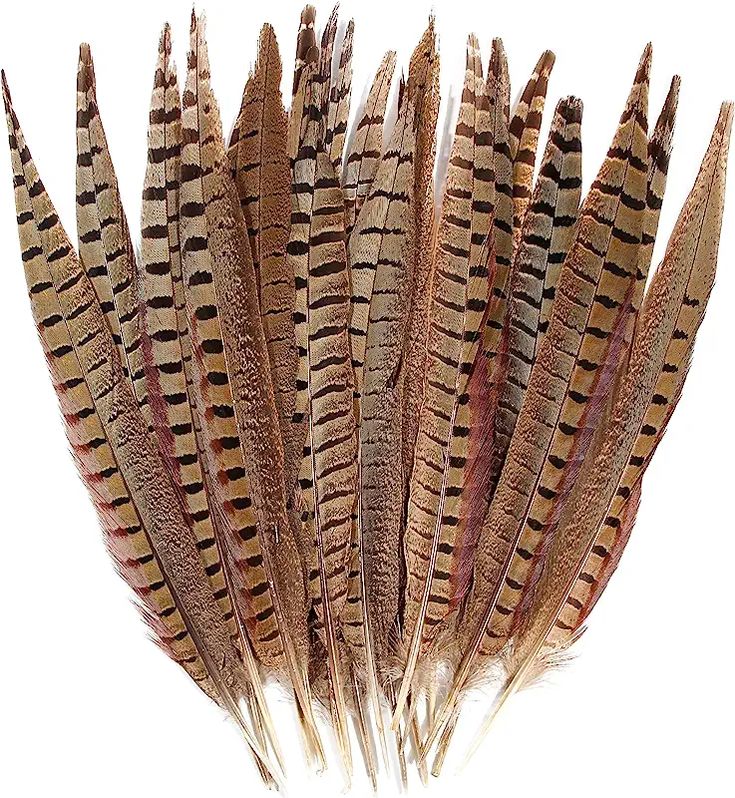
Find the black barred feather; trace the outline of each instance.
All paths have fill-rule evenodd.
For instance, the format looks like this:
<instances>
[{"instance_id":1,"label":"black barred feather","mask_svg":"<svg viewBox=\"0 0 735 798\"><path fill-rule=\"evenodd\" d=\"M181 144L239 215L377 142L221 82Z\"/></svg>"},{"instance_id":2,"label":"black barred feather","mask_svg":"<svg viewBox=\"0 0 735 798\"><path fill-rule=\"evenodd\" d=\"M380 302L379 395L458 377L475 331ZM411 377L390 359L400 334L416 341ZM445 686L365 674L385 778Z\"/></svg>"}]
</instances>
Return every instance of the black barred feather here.
<instances>
[{"instance_id":1,"label":"black barred feather","mask_svg":"<svg viewBox=\"0 0 735 798\"><path fill-rule=\"evenodd\" d=\"M269 684L276 681L294 700L306 762L319 772L329 764L315 717L319 708L332 729L348 786L358 750L374 790L395 759L404 786L411 761L423 781L441 771L469 692L501 673L500 690L470 754L509 697L566 658L619 564L635 524L644 476L678 403L715 278L733 107L723 104L709 147L658 268L651 270L672 149L680 83L676 75L649 135L647 100L653 50L645 49L611 145L585 197L582 178L582 100L559 98L537 166L543 116L555 55L545 50L521 92L513 92L503 43L494 38L485 62L479 39L469 35L457 121L451 112L438 157L436 131L441 104L436 22L432 15L392 93L397 54L388 50L365 90L352 84L357 26L340 24L336 6L318 27L316 9L307 4L299 17L290 104L280 95L284 68L274 28L264 24L229 142L225 145L201 17L192 14L184 86L180 93L168 25L161 36L153 81L139 231L129 227L102 121L90 47L80 46L76 106L77 249L72 245L38 175L2 75L21 256L33 317L77 468L95 508L107 548L158 645L240 729L264 786L280 788L286 759L269 706Z\"/></svg>"}]
</instances>

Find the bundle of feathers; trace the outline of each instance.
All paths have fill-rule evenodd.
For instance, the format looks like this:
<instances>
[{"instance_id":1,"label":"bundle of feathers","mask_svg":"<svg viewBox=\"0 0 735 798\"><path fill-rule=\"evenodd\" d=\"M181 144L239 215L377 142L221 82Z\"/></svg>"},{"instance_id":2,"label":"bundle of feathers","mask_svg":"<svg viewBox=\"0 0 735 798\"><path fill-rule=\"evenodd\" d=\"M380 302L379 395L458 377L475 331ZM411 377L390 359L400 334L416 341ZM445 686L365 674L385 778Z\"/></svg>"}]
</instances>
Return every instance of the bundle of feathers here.
<instances>
[{"instance_id":1,"label":"bundle of feathers","mask_svg":"<svg viewBox=\"0 0 735 798\"><path fill-rule=\"evenodd\" d=\"M81 46L77 90L77 249L73 247L39 178L3 80L22 255L33 313L78 469L91 495L111 553L158 644L239 727L265 784L282 784L284 761L263 685L275 681L292 695L308 763L325 767L325 714L348 779L359 749L371 779L391 763L406 780L406 762L438 775L468 692L499 671L500 688L476 742L507 699L565 656L616 568L636 518L643 476L677 403L714 280L733 107L723 105L699 171L658 268L648 278L669 163L679 82L676 77L649 135L647 103L651 50L645 49L610 149L586 197L581 197L581 101L571 96L558 101L537 171L537 148L553 54L545 51L513 108L504 47L495 39L486 72L475 36L468 37L464 82L452 146L436 158L439 62L432 20L400 81L395 122L383 126L396 58L387 52L349 132L353 24L338 45L336 10L318 36L312 6L301 13L290 113L281 97L282 66L273 29L265 26L228 145L211 88L203 19L194 17L183 95L172 64L169 28L163 32L154 76L139 250L133 246L100 116L90 47Z\"/></svg>"}]
</instances>

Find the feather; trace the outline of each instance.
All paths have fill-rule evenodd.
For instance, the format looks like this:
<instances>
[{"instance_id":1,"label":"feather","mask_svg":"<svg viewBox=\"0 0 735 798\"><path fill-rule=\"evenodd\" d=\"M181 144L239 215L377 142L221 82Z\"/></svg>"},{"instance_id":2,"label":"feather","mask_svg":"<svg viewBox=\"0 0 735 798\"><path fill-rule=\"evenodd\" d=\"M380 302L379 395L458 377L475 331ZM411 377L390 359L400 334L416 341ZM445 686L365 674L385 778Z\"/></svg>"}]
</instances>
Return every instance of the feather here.
<instances>
[{"instance_id":1,"label":"feather","mask_svg":"<svg viewBox=\"0 0 735 798\"><path fill-rule=\"evenodd\" d=\"M632 324L631 297L638 280L637 268L645 208L647 142L645 129L650 49L645 50L631 94L608 157L582 209L575 243L562 269L549 331L542 341L495 499L482 531L476 563L474 591L468 611L484 621L481 606L493 607L485 633L485 651L490 652L503 642L532 562L524 555L537 553L544 531L549 528L566 486L572 481L593 441L627 336L629 341ZM536 401L542 402L544 419L559 419L550 428L538 429ZM505 528L513 531L507 540ZM624 193L625 204L618 198Z\"/></svg>"},{"instance_id":2,"label":"feather","mask_svg":"<svg viewBox=\"0 0 735 798\"><path fill-rule=\"evenodd\" d=\"M464 425L469 431L459 518L463 533L455 548L454 583L454 603L457 607L464 601L472 576L477 541L497 477L494 472L495 428L501 387L504 383L507 360L504 355L506 347L503 332L506 328L509 284L513 253L512 223L513 217L512 192L512 164L508 142L509 84L507 61L501 40L494 39L486 83L493 154L491 170L494 189L492 196L486 200L492 223L492 230L478 267L478 276L488 277L489 289L481 329L481 346L473 363L462 410L467 417Z\"/></svg>"},{"instance_id":3,"label":"feather","mask_svg":"<svg viewBox=\"0 0 735 798\"><path fill-rule=\"evenodd\" d=\"M350 359L348 326L349 304L349 284L344 236L344 208L342 194L331 160L324 149L322 99L329 51L330 29L336 26L335 16L324 36L323 62L307 90L309 123L294 165L291 234L287 249L296 280L295 323L299 357L295 417L306 424L306 438L299 480L304 496L309 542L303 544L311 603L317 618L317 629L327 651L329 689L333 718L348 775L351 768L350 748L346 728L346 711L338 642L339 618L347 599L348 569L357 476L356 459L357 436L353 404L353 374Z\"/></svg>"},{"instance_id":4,"label":"feather","mask_svg":"<svg viewBox=\"0 0 735 798\"><path fill-rule=\"evenodd\" d=\"M558 103L534 184L540 129L554 55L544 51L512 111L507 57L497 38L484 75L477 38L468 37L462 98L449 98L438 159L439 61L434 17L429 22L397 87L396 120L383 130L397 54L387 52L349 129L354 23L339 36L336 6L318 33L313 5L301 11L289 114L281 97L282 66L274 30L265 24L228 146L213 91L203 21L192 14L185 87L180 97L167 25L161 37L151 99L139 255L134 249L99 111L91 50L82 44L77 77L77 257L37 174L2 78L22 255L33 315L60 405L74 459L98 515L105 541L157 643L241 729L265 786L280 787L284 758L263 687L270 678L293 693L307 762L321 771L327 763L315 718L314 701L328 711L348 783L352 773L351 714L368 777L378 786L376 731L388 771L388 709L403 784L412 748L419 777L427 783L427 754L436 751L432 773L439 774L469 692L497 674L504 679L483 731L511 695L564 661L621 560L636 520L644 475L679 401L715 276L733 106L724 104L704 160L658 269L648 277L667 181L679 87L675 76L649 138L647 116L651 46L646 47L613 141L586 198L581 202L581 102L569 96Z\"/></svg>"},{"instance_id":5,"label":"feather","mask_svg":"<svg viewBox=\"0 0 735 798\"><path fill-rule=\"evenodd\" d=\"M342 43L338 68L337 82L330 87L325 137L325 147L339 180L341 175L342 163L349 114L352 79L352 54L354 30L354 21L350 20Z\"/></svg>"},{"instance_id":6,"label":"feather","mask_svg":"<svg viewBox=\"0 0 735 798\"><path fill-rule=\"evenodd\" d=\"M516 253L509 288L510 300L505 332L506 362L503 369L504 378L500 387L494 432L495 458L494 472L498 474L504 460L522 403L536 354L541 309L547 287L552 291L557 281L547 273L553 269L557 273L572 243L581 194L581 141L580 136L582 104L573 97L558 102L541 168L529 209L524 218L520 245Z\"/></svg>"},{"instance_id":7,"label":"feather","mask_svg":"<svg viewBox=\"0 0 735 798\"><path fill-rule=\"evenodd\" d=\"M343 175L343 186L345 206L345 227L347 240L349 240L357 217L375 176L380 161L385 110L395 67L396 55L394 51L388 51L384 57L372 83L366 102L354 130L354 134L347 147L348 152Z\"/></svg>"},{"instance_id":8,"label":"feather","mask_svg":"<svg viewBox=\"0 0 735 798\"><path fill-rule=\"evenodd\" d=\"M179 92L176 75L169 62L171 48L170 29L166 27L161 37L151 104L148 144L148 160L143 195L141 224L142 240L137 279L140 296L141 345L144 358L147 391L156 440L179 492L194 533L203 563L233 639L238 637L232 605L222 569L221 557L209 505L195 429L195 418L189 400L186 357L180 334L186 323L181 298L178 304L173 297L181 293L181 268L178 223L178 187L180 171L181 131Z\"/></svg>"},{"instance_id":9,"label":"feather","mask_svg":"<svg viewBox=\"0 0 735 798\"><path fill-rule=\"evenodd\" d=\"M463 658L441 715L445 718L477 660L497 653L505 643L532 572L534 556L539 556L545 533L554 528L555 514L565 507L564 497L594 441L633 318L629 302L637 279L637 265L645 212L647 143L645 127L650 50L645 50L629 98L607 157L583 207L574 245L562 268L549 330L541 344L495 496L483 524L477 547L473 589L467 604L466 617L474 620L465 633ZM624 192L626 203L619 201Z\"/></svg>"},{"instance_id":10,"label":"feather","mask_svg":"<svg viewBox=\"0 0 735 798\"><path fill-rule=\"evenodd\" d=\"M508 99L510 87L506 56L501 39L494 39L493 43L486 88L490 109L494 154L495 188L493 203L494 254L495 268L490 297L491 304L485 323L483 334L483 351L488 363L483 365L489 380L489 401L496 406L498 389L503 380L496 359L502 348L502 335L507 314L509 282L513 258L513 243L512 160L509 141Z\"/></svg>"},{"instance_id":11,"label":"feather","mask_svg":"<svg viewBox=\"0 0 735 798\"><path fill-rule=\"evenodd\" d=\"M297 408L307 415L309 430L304 460L299 478L315 540L316 568L311 567L309 581L313 604L325 639L335 700L337 729L344 725L338 687L340 678L337 663L336 640L338 620L347 598L347 573L356 485L356 430L353 403L353 375L350 362L348 330L349 294L344 232L344 212L340 187L327 153L320 151L317 155L307 263L302 259L294 266L297 283L296 320L296 338L300 353L298 384L306 386L297 395Z\"/></svg>"},{"instance_id":12,"label":"feather","mask_svg":"<svg viewBox=\"0 0 735 798\"><path fill-rule=\"evenodd\" d=\"M361 559L366 581L371 585L367 613L372 633L372 651L378 673L384 680L392 654L389 641L399 610L399 580L395 572L400 555L400 536L403 518L403 484L401 438L403 390L403 352L411 303L413 255L413 181L415 142L415 110L411 97L404 97L391 139L382 159L366 202L350 241L350 268L352 276L352 309L350 323L350 339L355 377L355 400L361 423L360 438L361 486L359 504Z\"/></svg>"},{"instance_id":13,"label":"feather","mask_svg":"<svg viewBox=\"0 0 735 798\"><path fill-rule=\"evenodd\" d=\"M263 661L259 646L291 680L307 730L319 748L305 683L308 652L303 574L286 511L279 429L272 386L266 376L267 352L257 304L255 280L245 226L227 165L216 106L209 87L209 68L201 21L193 19L187 84L183 99L183 134L181 198L183 271L194 351L195 383L202 427L209 432L206 449L212 486L222 490L218 513L229 535L248 549L246 558L237 557L249 592L253 647Z\"/></svg>"},{"instance_id":14,"label":"feather","mask_svg":"<svg viewBox=\"0 0 735 798\"><path fill-rule=\"evenodd\" d=\"M505 701L521 687L547 642L559 648L559 636L566 641L573 626L563 615L568 609L576 619L579 611L569 599L595 545L598 529L616 502L617 487L627 470L645 418L655 396L657 382L672 364L683 377L692 350L694 335L703 315L714 278L724 198L726 161L733 111L732 104L724 104L699 174L674 230L662 265L657 271L648 292L633 346L630 363L595 462L577 497L576 506L584 508L584 512L576 512L556 537L528 619L515 644L507 680L483 728L483 734ZM691 335L683 346L674 342L685 340L678 325L683 313ZM669 364L668 359L672 353L675 361Z\"/></svg>"},{"instance_id":15,"label":"feather","mask_svg":"<svg viewBox=\"0 0 735 798\"><path fill-rule=\"evenodd\" d=\"M210 475L217 502L216 512L237 543L243 543L242 563L248 563L247 574L252 596L246 620L253 645L260 660L274 665L282 661L284 651L270 589L263 592L263 586L269 583L263 560L267 532L259 529L258 509L255 505L253 476L247 468L246 442L242 440L235 411L235 390L225 357L224 330L225 322L219 318L214 273L219 252L213 251L206 215L206 205L214 178L206 186L201 178L204 173L213 174L216 163L216 137L207 130L203 116L213 113L205 83L207 79L205 63L200 65L201 23L193 20L187 80L183 98L182 129L183 138L180 197L182 265L189 327L192 339L194 399L202 429L206 468ZM202 107L209 109L201 115Z\"/></svg>"},{"instance_id":16,"label":"feather","mask_svg":"<svg viewBox=\"0 0 735 798\"><path fill-rule=\"evenodd\" d=\"M422 650L430 641L437 627L451 607L452 563L459 534L457 517L467 445L467 427L462 425L462 408L467 380L480 339L480 330L488 295L488 282L484 274L474 274L474 264L481 262L483 247L492 222L488 209L494 190L488 106L477 40L469 37L465 83L449 169L438 236L428 348L426 382L409 497L409 512L404 544L407 567L407 585L403 621L405 638L410 644L395 716L401 712Z\"/></svg>"},{"instance_id":17,"label":"feather","mask_svg":"<svg viewBox=\"0 0 735 798\"><path fill-rule=\"evenodd\" d=\"M419 416L423 399L427 353L431 288L433 275L436 226L434 203L434 174L436 143L436 127L440 103L439 84L439 59L436 42L435 20L432 16L426 29L412 55L409 66L407 94L414 99L415 109L416 145L414 164L414 255L412 301L403 360L404 372L404 397L402 435L402 451L404 482L403 494L405 508L413 464L419 425Z\"/></svg>"},{"instance_id":18,"label":"feather","mask_svg":"<svg viewBox=\"0 0 735 798\"><path fill-rule=\"evenodd\" d=\"M580 138L578 154L576 147L570 143L570 152L564 152L560 166L557 205L557 212L555 216L543 275L541 308L539 312L538 329L535 335L534 356L537 351L542 336L547 330L561 268L573 244L581 197L582 173L580 131L566 127L570 139ZM544 192L542 186L548 178L555 180L556 176L552 169L547 173L543 164L538 181L539 191ZM549 147L554 144L550 136Z\"/></svg>"},{"instance_id":19,"label":"feather","mask_svg":"<svg viewBox=\"0 0 735 798\"><path fill-rule=\"evenodd\" d=\"M277 772L257 743L237 704L246 691L246 676L203 567L192 532L164 463L148 434L140 409L126 379L99 301L43 187L13 111L9 91L3 74L3 91L15 169L18 212L26 221L20 226L21 245L35 268L27 267L29 289L40 298L35 305L54 380L64 395L64 409L72 426L81 421L80 437L97 430L102 434L89 441L101 452L93 456L79 438L76 459L97 507L121 573L130 581L144 605L146 616L164 648L236 719L251 750L274 776ZM52 343L50 327L58 328L60 340ZM81 388L74 396L66 391L71 387Z\"/></svg>"},{"instance_id":20,"label":"feather","mask_svg":"<svg viewBox=\"0 0 735 798\"><path fill-rule=\"evenodd\" d=\"M295 297L292 272L285 252L290 228L290 169L286 147L287 118L280 95L281 65L275 34L271 26L265 25L260 34L258 56L254 70L245 87L239 116L233 131L228 151L228 158L237 189L251 244L263 327L267 345L284 449L285 482L288 499L296 482L301 456L291 425L295 404L295 386L297 357L292 316Z\"/></svg>"},{"instance_id":21,"label":"feather","mask_svg":"<svg viewBox=\"0 0 735 798\"><path fill-rule=\"evenodd\" d=\"M548 645L557 646L564 643L558 637L577 632L589 614L615 569L631 532L640 496L642 478L664 433L682 392L693 350L697 331L702 321L714 281L723 189L724 174L732 112L726 105L722 110L698 179L677 225L664 263L655 274L642 308L639 336L644 336L646 320L659 317L654 315L656 304L668 300L666 321L672 331L663 357L652 361L655 378L646 409L642 416L628 459L595 540L561 614L547 640ZM667 270L687 268L685 287L675 286L679 293L664 293L660 285L663 280L674 281ZM678 265L680 237L690 249L695 235L702 238L686 267Z\"/></svg>"},{"instance_id":22,"label":"feather","mask_svg":"<svg viewBox=\"0 0 735 798\"><path fill-rule=\"evenodd\" d=\"M97 105L95 73L89 46L83 43L80 48L77 87L77 207L80 256L88 275L95 275L94 284L104 309L113 334L120 330L120 348L124 371L130 378L133 390L146 422L150 425L150 413L145 388L145 379L139 329L135 255L120 197L115 173Z\"/></svg>"},{"instance_id":23,"label":"feather","mask_svg":"<svg viewBox=\"0 0 735 798\"><path fill-rule=\"evenodd\" d=\"M510 152L513 163L513 228L515 245L519 245L522 226L527 208L531 198L536 153L546 96L549 77L555 62L555 55L547 50L541 55L527 84L514 110L509 127L509 140Z\"/></svg>"}]
</instances>

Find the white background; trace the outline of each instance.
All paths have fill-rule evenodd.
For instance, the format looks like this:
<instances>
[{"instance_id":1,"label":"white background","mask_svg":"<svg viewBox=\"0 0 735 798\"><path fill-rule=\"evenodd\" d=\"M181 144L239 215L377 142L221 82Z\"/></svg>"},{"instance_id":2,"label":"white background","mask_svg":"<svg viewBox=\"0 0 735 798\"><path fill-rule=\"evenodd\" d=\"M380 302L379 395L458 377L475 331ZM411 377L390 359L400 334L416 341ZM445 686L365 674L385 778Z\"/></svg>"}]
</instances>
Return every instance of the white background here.
<instances>
[{"instance_id":1,"label":"white background","mask_svg":"<svg viewBox=\"0 0 735 798\"><path fill-rule=\"evenodd\" d=\"M683 399L648 475L637 528L615 578L597 608L574 661L544 685L512 700L479 755L462 776L454 776L457 750L442 779L431 783L431 795L470 794L501 796L733 795L732 722L735 712L732 648L732 576L733 406L734 196L730 196L723 231L719 275ZM263 793L236 732L176 667L152 646L104 549L93 512L72 465L28 308L16 234L9 158L0 153L0 417L2 421L2 564L0 570L0 794L12 798L58 795L156 798ZM715 13L720 4L596 3L472 2L435 0L444 90L462 81L464 36L476 31L487 55L492 36L504 37L516 94L546 46L557 52L545 121L559 96L572 92L584 99L585 184L589 184L610 139L644 43L654 40L651 118L655 117L674 71L683 78L675 145L656 258L691 184L723 98L733 99L731 24ZM0 13L0 53L35 160L70 234L74 239L75 85L77 43L89 40L95 57L100 105L132 227L136 229L145 159L147 110L159 29L167 18L173 25L176 60L183 71L190 8L187 3L19 2L5 5ZM206 4L213 79L227 127L234 120L262 21L272 21L278 34L288 81L300 6L297 2L229 3L211 0ZM403 68L426 22L429 3L343 2L342 17L356 16L354 96L358 97L386 48L396 48ZM336 794L339 777L303 777L297 741L284 703L285 747L292 764L291 795ZM354 791L367 795L368 787L358 763ZM318 17L323 23L331 7L321 4ZM393 794L396 786L384 780L383 794Z\"/></svg>"}]
</instances>

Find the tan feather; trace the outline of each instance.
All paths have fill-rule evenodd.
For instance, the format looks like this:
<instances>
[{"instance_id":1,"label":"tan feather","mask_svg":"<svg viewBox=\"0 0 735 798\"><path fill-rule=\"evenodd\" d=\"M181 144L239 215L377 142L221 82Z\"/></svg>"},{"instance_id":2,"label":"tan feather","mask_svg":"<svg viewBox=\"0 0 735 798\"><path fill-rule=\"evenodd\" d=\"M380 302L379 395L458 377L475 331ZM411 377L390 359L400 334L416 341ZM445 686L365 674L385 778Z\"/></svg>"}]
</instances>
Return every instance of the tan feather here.
<instances>
[{"instance_id":1,"label":"tan feather","mask_svg":"<svg viewBox=\"0 0 735 798\"><path fill-rule=\"evenodd\" d=\"M317 630L326 648L330 696L333 718L348 776L351 770L350 746L346 726L346 710L339 647L339 618L347 598L348 570L357 474L356 457L357 435L353 404L353 373L350 359L348 325L349 305L349 284L344 236L344 207L341 189L324 146L323 94L329 72L331 29L337 26L335 14L323 38L322 63L307 87L308 120L304 138L294 163L291 234L287 250L296 279L295 324L299 357L295 418L307 428L299 481L304 495L307 537L300 545L305 560L311 603L317 618Z\"/></svg>"},{"instance_id":2,"label":"tan feather","mask_svg":"<svg viewBox=\"0 0 735 798\"><path fill-rule=\"evenodd\" d=\"M372 83L366 102L347 147L348 152L343 175L343 186L345 206L345 225L347 241L349 240L357 217L370 188L380 162L385 111L395 65L396 55L394 51L389 51L384 57Z\"/></svg>"},{"instance_id":3,"label":"tan feather","mask_svg":"<svg viewBox=\"0 0 735 798\"><path fill-rule=\"evenodd\" d=\"M434 172L436 148L436 127L440 103L439 84L439 58L436 41L435 20L431 16L428 25L411 58L407 84L408 95L415 98L416 140L414 179L414 251L416 260L413 270L412 302L403 362L405 373L402 437L404 486L403 495L407 497L418 433L420 409L423 401L429 323L429 313L434 262L436 219L434 204Z\"/></svg>"},{"instance_id":4,"label":"tan feather","mask_svg":"<svg viewBox=\"0 0 735 798\"><path fill-rule=\"evenodd\" d=\"M124 371L129 377L137 400L146 421L150 426L150 414L146 393L138 314L138 293L135 255L121 201L115 173L97 105L95 73L89 46L83 43L80 48L77 87L77 203L80 256L88 274L92 276L105 310L111 298L113 307L105 314L114 336L120 330L120 348ZM117 318L111 319L113 311Z\"/></svg>"},{"instance_id":5,"label":"tan feather","mask_svg":"<svg viewBox=\"0 0 735 798\"><path fill-rule=\"evenodd\" d=\"M251 244L263 327L266 340L284 448L284 472L288 499L295 485L301 458L301 447L297 445L291 425L295 405L297 356L292 315L295 298L292 273L285 251L290 229L290 169L286 147L287 118L280 95L281 65L275 34L271 26L265 25L260 33L258 59L245 88L239 116L232 133L228 154Z\"/></svg>"},{"instance_id":6,"label":"tan feather","mask_svg":"<svg viewBox=\"0 0 735 798\"><path fill-rule=\"evenodd\" d=\"M169 62L171 50L170 30L166 27L161 37L151 105L148 141L148 162L144 186L141 223L142 239L137 279L140 296L141 345L145 364L147 391L153 424L159 447L179 491L197 541L202 560L225 619L229 622L231 638L237 639L238 632L225 579L198 448L195 417L190 404L187 377L191 365L184 362L192 356L182 343L180 333L186 322L182 304L175 301L175 296L181 293L181 270L178 222L181 134L180 105L176 75Z\"/></svg>"},{"instance_id":7,"label":"tan feather","mask_svg":"<svg viewBox=\"0 0 735 798\"><path fill-rule=\"evenodd\" d=\"M556 278L547 275L550 269L558 273L565 256L572 244L581 194L581 142L580 135L582 103L574 98L569 98L558 103L550 132L549 139L531 203L524 219L521 241L515 256L509 287L510 302L505 327L505 359L502 368L494 433L495 459L494 472L499 474L525 393L537 349L541 310L546 289L554 290Z\"/></svg>"},{"instance_id":8,"label":"tan feather","mask_svg":"<svg viewBox=\"0 0 735 798\"><path fill-rule=\"evenodd\" d=\"M220 515L230 533L247 545L249 555L241 560L243 577L249 589L253 647L269 648L277 666L290 676L303 716L317 747L318 742L305 683L308 642L305 620L306 602L300 561L286 511L281 444L273 391L267 375L267 351L257 304L254 273L244 222L226 163L217 109L209 85L209 68L201 21L193 20L187 84L183 99L183 132L181 201L183 266L196 366L197 407L201 407L202 428L211 430L206 450L214 485L224 488ZM245 527L237 526L241 519L248 521Z\"/></svg>"},{"instance_id":9,"label":"tan feather","mask_svg":"<svg viewBox=\"0 0 735 798\"><path fill-rule=\"evenodd\" d=\"M505 701L520 688L552 635L568 632L563 614L568 606L575 615L577 610L567 602L594 548L598 529L616 501L617 488L626 471L669 355L673 344L676 351L674 365L684 371L714 277L724 201L725 169L733 111L732 104L724 104L697 180L680 216L662 265L657 271L648 293L631 354L630 367L625 377L598 455L588 477L579 492L576 503L585 512L576 512L556 537L526 625L516 642L507 680L483 728L483 734ZM691 337L685 347L673 342L683 339L677 324L683 313L689 317ZM683 310L687 306L697 308L693 313ZM695 296L688 296L689 287L694 288ZM689 305L690 300L702 302L698 305Z\"/></svg>"},{"instance_id":10,"label":"tan feather","mask_svg":"<svg viewBox=\"0 0 735 798\"><path fill-rule=\"evenodd\" d=\"M403 622L405 639L410 642L404 678L399 695L396 713L401 711L421 652L430 642L438 625L452 609L454 581L453 566L455 547L462 538L458 516L467 450L467 432L463 396L479 341L488 293L487 269L475 271L482 262L483 250L490 227L494 179L489 110L477 41L472 35L468 41L465 83L449 168L438 236L428 348L426 383L410 489L407 527L404 542L407 570L407 584Z\"/></svg>"},{"instance_id":11,"label":"tan feather","mask_svg":"<svg viewBox=\"0 0 735 798\"><path fill-rule=\"evenodd\" d=\"M555 55L547 50L541 56L514 110L509 129L509 141L511 157L513 161L513 194L514 218L513 222L514 240L516 248L520 242L521 229L527 208L531 198L537 147L548 85L548 80L555 62Z\"/></svg>"},{"instance_id":12,"label":"tan feather","mask_svg":"<svg viewBox=\"0 0 735 798\"><path fill-rule=\"evenodd\" d=\"M413 182L415 145L414 108L411 98L405 97L389 144L380 164L369 195L350 242L350 267L352 275L352 311L350 325L352 360L355 371L355 396L361 424L361 486L359 504L361 559L370 588L367 611L372 633L372 647L378 673L384 680L392 654L388 641L399 612L399 581L395 567L400 555L400 537L403 520L403 482L401 440L404 347L411 302L413 255Z\"/></svg>"},{"instance_id":13,"label":"tan feather","mask_svg":"<svg viewBox=\"0 0 735 798\"><path fill-rule=\"evenodd\" d=\"M545 535L555 530L555 512L564 507L565 478L576 473L594 441L597 427L634 319L629 305L636 282L646 198L647 142L645 129L650 50L646 48L613 144L582 209L574 245L563 266L549 330L543 338L497 490L480 533L475 561L474 585L465 611L472 630L466 632L463 658L441 716L445 718L478 658L498 653L509 636L515 613L533 577L534 558L539 558ZM624 192L626 203L619 201Z\"/></svg>"},{"instance_id":14,"label":"tan feather","mask_svg":"<svg viewBox=\"0 0 735 798\"><path fill-rule=\"evenodd\" d=\"M126 378L102 310L91 283L73 249L41 182L21 134L3 75L3 91L10 133L17 153L15 161L25 192L18 194L25 211L33 216L36 244L31 250L50 279L47 288L55 294L64 324L75 355L80 376L86 381L94 410L112 450L116 465L156 555L164 585L169 591L184 627L181 639L188 636L206 671L197 678L210 678L213 692L239 724L250 748L272 774L277 773L258 744L237 703L245 694L247 681L237 652L230 639L224 619L213 595L196 546L196 539L182 511L175 487L155 446L148 436L146 424ZM165 635L169 621L153 620L154 627ZM150 618L160 619L158 604L154 601ZM141 554L147 549L139 525L132 534L141 534ZM164 617L176 624L167 607ZM196 657L192 662L192 675L197 673ZM110 512L111 527L117 522Z\"/></svg>"}]
</instances>

